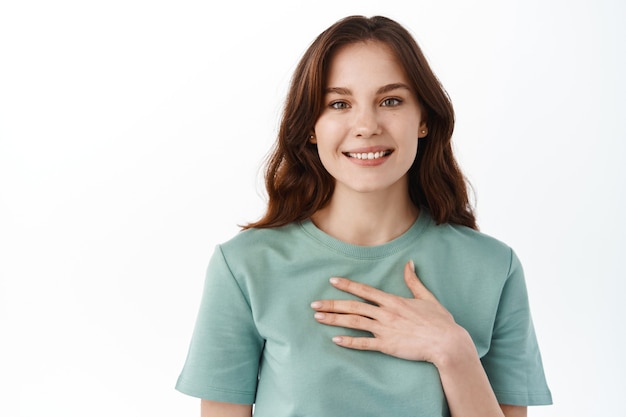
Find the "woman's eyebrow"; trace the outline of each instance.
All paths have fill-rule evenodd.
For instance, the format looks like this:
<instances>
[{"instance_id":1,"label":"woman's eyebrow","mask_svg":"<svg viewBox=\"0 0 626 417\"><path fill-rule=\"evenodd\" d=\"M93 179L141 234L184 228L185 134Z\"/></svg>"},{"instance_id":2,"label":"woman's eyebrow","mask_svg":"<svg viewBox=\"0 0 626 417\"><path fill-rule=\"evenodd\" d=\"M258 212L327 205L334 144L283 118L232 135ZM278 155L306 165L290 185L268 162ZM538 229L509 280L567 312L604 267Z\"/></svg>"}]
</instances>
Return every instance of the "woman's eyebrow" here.
<instances>
[{"instance_id":1,"label":"woman's eyebrow","mask_svg":"<svg viewBox=\"0 0 626 417\"><path fill-rule=\"evenodd\" d=\"M384 86L378 89L377 94L384 94L392 91L398 89L405 89L409 91L413 90L407 85L403 83L393 83Z\"/></svg>"},{"instance_id":2,"label":"woman's eyebrow","mask_svg":"<svg viewBox=\"0 0 626 417\"><path fill-rule=\"evenodd\" d=\"M404 89L412 91L410 87L403 83L392 83L381 87L377 90L376 94L383 94L399 89ZM335 94L348 96L352 95L352 91L348 88L342 87L330 87L325 89L325 93L335 93Z\"/></svg>"},{"instance_id":3,"label":"woman's eyebrow","mask_svg":"<svg viewBox=\"0 0 626 417\"><path fill-rule=\"evenodd\" d=\"M352 95L352 93L350 89L341 87L328 87L330 88L326 88L325 93L333 93L341 95Z\"/></svg>"}]
</instances>

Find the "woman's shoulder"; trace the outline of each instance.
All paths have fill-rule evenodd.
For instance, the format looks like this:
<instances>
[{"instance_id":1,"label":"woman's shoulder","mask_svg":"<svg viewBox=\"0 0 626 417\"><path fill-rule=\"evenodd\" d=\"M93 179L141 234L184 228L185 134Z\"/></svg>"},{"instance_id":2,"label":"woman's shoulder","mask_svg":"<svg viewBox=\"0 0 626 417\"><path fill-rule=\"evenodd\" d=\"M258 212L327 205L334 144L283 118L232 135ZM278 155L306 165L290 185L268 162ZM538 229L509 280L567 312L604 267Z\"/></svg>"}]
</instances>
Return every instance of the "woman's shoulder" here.
<instances>
[{"instance_id":1,"label":"woman's shoulder","mask_svg":"<svg viewBox=\"0 0 626 417\"><path fill-rule=\"evenodd\" d=\"M484 279L491 277L501 284L503 278L507 277L519 267L519 261L513 249L506 243L484 232L464 226L452 224L444 224L434 225L425 231L425 235L429 254L434 258L444 257L447 264L454 265L468 271L474 271Z\"/></svg>"},{"instance_id":2,"label":"woman's shoulder","mask_svg":"<svg viewBox=\"0 0 626 417\"><path fill-rule=\"evenodd\" d=\"M291 241L296 238L300 230L300 223L294 222L281 227L263 228L254 228L246 229L241 231L230 239L218 245L224 250L233 251L244 251L265 246L282 245L287 244Z\"/></svg>"},{"instance_id":3,"label":"woman's shoulder","mask_svg":"<svg viewBox=\"0 0 626 417\"><path fill-rule=\"evenodd\" d=\"M309 239L304 239L301 224L297 222L278 227L268 228L254 228L243 230L228 240L218 245L216 249L216 255L223 260L235 277L242 277L251 276L250 271L265 271L265 275L275 269L285 265L285 262L293 262L309 252Z\"/></svg>"},{"instance_id":4,"label":"woman's shoulder","mask_svg":"<svg viewBox=\"0 0 626 417\"><path fill-rule=\"evenodd\" d=\"M466 226L448 223L441 224L437 225L432 223L425 233L432 239L437 241L442 245L448 247L449 250L453 250L458 254L459 252L471 255L488 255L492 259L503 259L510 260L513 250L509 245L495 237L482 231L476 230Z\"/></svg>"}]
</instances>

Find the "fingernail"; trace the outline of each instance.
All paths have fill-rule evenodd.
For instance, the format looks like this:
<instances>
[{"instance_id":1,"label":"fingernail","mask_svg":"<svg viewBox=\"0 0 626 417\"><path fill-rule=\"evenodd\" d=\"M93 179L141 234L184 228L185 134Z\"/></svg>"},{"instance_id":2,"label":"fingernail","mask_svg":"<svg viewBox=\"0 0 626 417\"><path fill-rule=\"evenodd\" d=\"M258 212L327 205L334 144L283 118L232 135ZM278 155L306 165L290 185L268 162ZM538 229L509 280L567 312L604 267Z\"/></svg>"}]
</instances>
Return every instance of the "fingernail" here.
<instances>
[{"instance_id":1,"label":"fingernail","mask_svg":"<svg viewBox=\"0 0 626 417\"><path fill-rule=\"evenodd\" d=\"M331 284L335 285L339 283L339 278L333 277L331 278L329 279L331 280L329 280Z\"/></svg>"},{"instance_id":2,"label":"fingernail","mask_svg":"<svg viewBox=\"0 0 626 417\"><path fill-rule=\"evenodd\" d=\"M412 271L415 272L415 266L413 260L410 260L409 263L409 265Z\"/></svg>"},{"instance_id":3,"label":"fingernail","mask_svg":"<svg viewBox=\"0 0 626 417\"><path fill-rule=\"evenodd\" d=\"M336 336L332 338L332 341L335 343L342 343L343 339L343 338L339 336Z\"/></svg>"},{"instance_id":4,"label":"fingernail","mask_svg":"<svg viewBox=\"0 0 626 417\"><path fill-rule=\"evenodd\" d=\"M325 318L327 316L323 313L321 313L319 312L314 314L315 319L316 319L320 320Z\"/></svg>"},{"instance_id":5,"label":"fingernail","mask_svg":"<svg viewBox=\"0 0 626 417\"><path fill-rule=\"evenodd\" d=\"M315 301L310 304L311 308L316 309L321 307L322 305L323 304L319 301Z\"/></svg>"}]
</instances>

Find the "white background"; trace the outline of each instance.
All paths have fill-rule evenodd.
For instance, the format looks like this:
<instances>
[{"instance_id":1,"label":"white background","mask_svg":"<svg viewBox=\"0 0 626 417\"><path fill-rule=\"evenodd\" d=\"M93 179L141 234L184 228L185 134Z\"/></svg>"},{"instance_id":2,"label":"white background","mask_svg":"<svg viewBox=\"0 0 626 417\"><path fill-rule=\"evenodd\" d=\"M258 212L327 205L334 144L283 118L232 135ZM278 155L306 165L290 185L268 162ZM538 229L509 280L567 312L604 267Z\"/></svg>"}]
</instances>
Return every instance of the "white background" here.
<instances>
[{"instance_id":1,"label":"white background","mask_svg":"<svg viewBox=\"0 0 626 417\"><path fill-rule=\"evenodd\" d=\"M0 7L0 416L198 416L198 401L172 389L184 360L197 309L205 268L214 245L237 234L237 225L258 218L264 207L260 168L275 135L283 97L296 62L314 37L338 18L352 14L384 14L406 25L415 35L452 98L458 115L455 145L464 170L475 188L481 229L513 246L525 266L534 316L555 406L532 408L530 416L615 416L622 411L626 372L624 330L626 281L620 262L626 253L624 210L626 75L626 5L618 0L416 1L215 2L203 1L4 1Z\"/></svg>"}]
</instances>

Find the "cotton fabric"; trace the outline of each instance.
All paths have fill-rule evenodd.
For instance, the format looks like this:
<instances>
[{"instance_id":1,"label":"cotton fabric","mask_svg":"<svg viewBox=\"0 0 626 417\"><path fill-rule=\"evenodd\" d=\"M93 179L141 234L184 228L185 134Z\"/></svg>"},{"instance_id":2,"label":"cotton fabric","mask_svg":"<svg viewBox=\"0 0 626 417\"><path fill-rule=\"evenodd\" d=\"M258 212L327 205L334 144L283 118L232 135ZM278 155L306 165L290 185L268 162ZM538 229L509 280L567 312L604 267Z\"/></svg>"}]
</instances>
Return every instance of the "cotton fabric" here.
<instances>
[{"instance_id":1,"label":"cotton fabric","mask_svg":"<svg viewBox=\"0 0 626 417\"><path fill-rule=\"evenodd\" d=\"M291 224L279 228L246 230L216 248L208 267L201 304L187 359L176 386L178 390L189 395L210 400L255 405L255 417L306 416L392 416L396 417L447 416L449 412L437 369L430 363L403 360L377 352L352 350L337 346L330 340L336 335L371 336L368 332L323 325L314 320L310 302L322 299L359 299L332 287L328 281L333 276L346 277L403 297L413 297L403 280L403 269L407 261L414 260L418 277L470 334L499 403L518 405L551 404L551 399L532 322L522 268L516 255L509 247L495 239L466 227L447 224L436 225L426 209L422 209L416 222L401 236L383 245L366 247L348 244L326 234L309 221Z\"/></svg>"}]
</instances>

